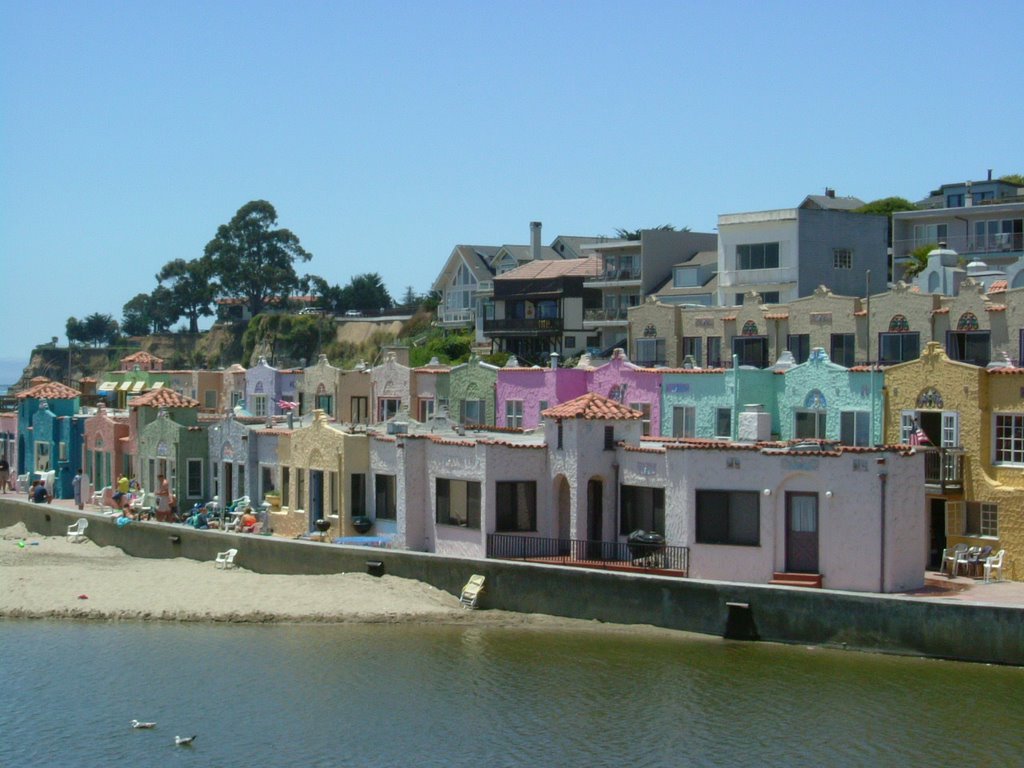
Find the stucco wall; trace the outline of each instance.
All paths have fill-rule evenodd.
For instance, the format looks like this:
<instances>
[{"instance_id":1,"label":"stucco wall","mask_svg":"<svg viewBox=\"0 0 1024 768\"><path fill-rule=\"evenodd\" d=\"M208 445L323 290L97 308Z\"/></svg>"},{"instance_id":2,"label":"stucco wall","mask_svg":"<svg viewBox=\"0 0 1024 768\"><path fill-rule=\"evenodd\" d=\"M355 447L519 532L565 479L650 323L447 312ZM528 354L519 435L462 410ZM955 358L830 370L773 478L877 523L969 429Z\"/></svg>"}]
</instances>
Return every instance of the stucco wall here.
<instances>
[{"instance_id":1,"label":"stucco wall","mask_svg":"<svg viewBox=\"0 0 1024 768\"><path fill-rule=\"evenodd\" d=\"M449 386L450 414L453 419L460 420L462 416L462 403L467 400L484 400L486 413L485 423L491 425L495 424L495 393L498 368L474 359L468 363L453 368L450 375Z\"/></svg>"}]
</instances>

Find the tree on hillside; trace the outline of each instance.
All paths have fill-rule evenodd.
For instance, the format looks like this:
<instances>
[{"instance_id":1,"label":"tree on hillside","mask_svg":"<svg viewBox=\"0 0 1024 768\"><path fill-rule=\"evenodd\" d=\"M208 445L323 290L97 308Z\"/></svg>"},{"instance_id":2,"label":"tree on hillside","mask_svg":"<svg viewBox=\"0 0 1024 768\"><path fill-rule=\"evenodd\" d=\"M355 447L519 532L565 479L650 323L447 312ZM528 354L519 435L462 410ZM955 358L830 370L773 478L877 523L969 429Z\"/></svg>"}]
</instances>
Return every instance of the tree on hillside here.
<instances>
[{"instance_id":1,"label":"tree on hillside","mask_svg":"<svg viewBox=\"0 0 1024 768\"><path fill-rule=\"evenodd\" d=\"M204 256L212 262L212 273L220 280L220 295L244 299L253 317L261 313L274 298L283 302L300 281L295 269L295 261L308 261L312 255L303 249L297 236L289 230L274 228L277 223L276 210L268 201L259 200L248 203L238 210L229 223L218 228L215 238L206 245Z\"/></svg>"},{"instance_id":2,"label":"tree on hillside","mask_svg":"<svg viewBox=\"0 0 1024 768\"><path fill-rule=\"evenodd\" d=\"M199 333L198 322L200 317L209 317L213 315L213 303L219 288L213 280L213 265L211 259L205 257L188 261L179 258L168 262L155 277L160 284L167 283L171 305L168 309L168 313L175 313L172 323L182 316L189 320L189 333Z\"/></svg>"},{"instance_id":3,"label":"tree on hillside","mask_svg":"<svg viewBox=\"0 0 1024 768\"><path fill-rule=\"evenodd\" d=\"M376 311L393 307L394 303L384 284L381 276L376 273L368 273L354 276L350 281L341 291L341 298L338 309L342 311L353 309L364 311Z\"/></svg>"},{"instance_id":4,"label":"tree on hillside","mask_svg":"<svg viewBox=\"0 0 1024 768\"><path fill-rule=\"evenodd\" d=\"M151 294L139 293L123 306L122 331L128 335L146 335L152 333L166 333L181 314L170 289L159 284Z\"/></svg>"},{"instance_id":5,"label":"tree on hillside","mask_svg":"<svg viewBox=\"0 0 1024 768\"><path fill-rule=\"evenodd\" d=\"M333 311L338 311L338 306L342 297L342 290L339 286L330 284L327 280L317 275L304 275L299 282L299 290L304 294L314 297L316 306Z\"/></svg>"},{"instance_id":6,"label":"tree on hillside","mask_svg":"<svg viewBox=\"0 0 1024 768\"><path fill-rule=\"evenodd\" d=\"M97 346L116 342L120 332L118 323L109 315L94 313L80 321L74 317L69 317L66 323L66 332L70 341L77 341Z\"/></svg>"},{"instance_id":7,"label":"tree on hillside","mask_svg":"<svg viewBox=\"0 0 1024 768\"><path fill-rule=\"evenodd\" d=\"M676 227L670 224L666 224L657 227L653 227L631 230L618 227L615 231L618 238L633 241L639 241L641 238L641 232L645 229L659 231L674 231L687 232L691 231L689 226L685 226L677 231Z\"/></svg>"}]
</instances>

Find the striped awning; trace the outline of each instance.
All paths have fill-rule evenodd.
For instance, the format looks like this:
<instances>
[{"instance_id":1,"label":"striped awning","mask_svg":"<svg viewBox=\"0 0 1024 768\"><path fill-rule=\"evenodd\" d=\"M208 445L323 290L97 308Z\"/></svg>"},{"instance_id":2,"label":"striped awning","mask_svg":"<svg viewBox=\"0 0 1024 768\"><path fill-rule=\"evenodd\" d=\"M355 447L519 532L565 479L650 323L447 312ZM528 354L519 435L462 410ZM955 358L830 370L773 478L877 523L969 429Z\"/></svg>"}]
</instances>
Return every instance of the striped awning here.
<instances>
[{"instance_id":1,"label":"striped awning","mask_svg":"<svg viewBox=\"0 0 1024 768\"><path fill-rule=\"evenodd\" d=\"M98 387L97 392L111 392L115 391L116 386L116 382L110 381L105 381Z\"/></svg>"},{"instance_id":2,"label":"striped awning","mask_svg":"<svg viewBox=\"0 0 1024 768\"><path fill-rule=\"evenodd\" d=\"M132 382L128 381L125 381L118 384L117 389L120 391L127 391L132 387Z\"/></svg>"},{"instance_id":3,"label":"striped awning","mask_svg":"<svg viewBox=\"0 0 1024 768\"><path fill-rule=\"evenodd\" d=\"M141 392L145 385L145 381L136 381L132 386L130 391L133 393L137 393Z\"/></svg>"},{"instance_id":4,"label":"striped awning","mask_svg":"<svg viewBox=\"0 0 1024 768\"><path fill-rule=\"evenodd\" d=\"M164 386L164 382L158 381L153 383L151 390L156 390L161 388Z\"/></svg>"}]
</instances>

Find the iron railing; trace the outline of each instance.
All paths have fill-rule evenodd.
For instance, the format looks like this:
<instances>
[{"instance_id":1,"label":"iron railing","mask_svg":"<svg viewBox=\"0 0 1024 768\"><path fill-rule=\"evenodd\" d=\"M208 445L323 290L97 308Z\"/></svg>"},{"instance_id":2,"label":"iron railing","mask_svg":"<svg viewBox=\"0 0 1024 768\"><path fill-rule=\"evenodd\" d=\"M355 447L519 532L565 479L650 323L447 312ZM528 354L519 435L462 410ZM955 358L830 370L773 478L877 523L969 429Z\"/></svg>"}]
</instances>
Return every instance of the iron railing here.
<instances>
[{"instance_id":1,"label":"iron railing","mask_svg":"<svg viewBox=\"0 0 1024 768\"><path fill-rule=\"evenodd\" d=\"M545 334L561 333L563 326L563 320L560 316L556 318L503 319L484 320L483 329L485 333Z\"/></svg>"},{"instance_id":2,"label":"iron railing","mask_svg":"<svg viewBox=\"0 0 1024 768\"><path fill-rule=\"evenodd\" d=\"M638 544L634 543L539 537L497 533L487 535L486 557L493 559L515 560L608 570L625 570L640 569L663 572L667 575L688 576L689 548L684 546Z\"/></svg>"},{"instance_id":3,"label":"iron railing","mask_svg":"<svg viewBox=\"0 0 1024 768\"><path fill-rule=\"evenodd\" d=\"M902 238L894 240L893 251L897 258L907 257L918 247L927 246L938 247L936 240L941 239L945 246L961 255L968 254L1004 254L1024 251L1024 234L1017 232L1013 233L974 234L964 235L951 234L940 238Z\"/></svg>"},{"instance_id":4,"label":"iron railing","mask_svg":"<svg viewBox=\"0 0 1024 768\"><path fill-rule=\"evenodd\" d=\"M918 447L925 455L925 485L939 486L944 492L948 489L963 489L964 452L961 448L936 448Z\"/></svg>"}]
</instances>

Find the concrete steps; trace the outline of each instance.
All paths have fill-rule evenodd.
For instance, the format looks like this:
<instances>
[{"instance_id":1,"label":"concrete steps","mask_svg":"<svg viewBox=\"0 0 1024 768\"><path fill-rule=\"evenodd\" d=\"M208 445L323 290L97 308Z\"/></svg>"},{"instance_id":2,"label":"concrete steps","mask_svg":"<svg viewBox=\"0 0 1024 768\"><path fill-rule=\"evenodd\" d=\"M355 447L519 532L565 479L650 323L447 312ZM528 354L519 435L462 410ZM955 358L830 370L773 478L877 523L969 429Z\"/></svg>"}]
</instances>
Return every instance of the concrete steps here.
<instances>
[{"instance_id":1,"label":"concrete steps","mask_svg":"<svg viewBox=\"0 0 1024 768\"><path fill-rule=\"evenodd\" d=\"M822 574L774 572L773 577L769 583L775 585L781 585L811 588L822 588Z\"/></svg>"}]
</instances>

